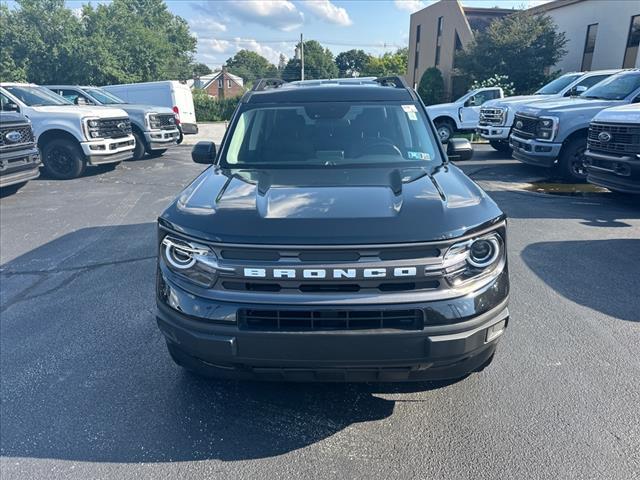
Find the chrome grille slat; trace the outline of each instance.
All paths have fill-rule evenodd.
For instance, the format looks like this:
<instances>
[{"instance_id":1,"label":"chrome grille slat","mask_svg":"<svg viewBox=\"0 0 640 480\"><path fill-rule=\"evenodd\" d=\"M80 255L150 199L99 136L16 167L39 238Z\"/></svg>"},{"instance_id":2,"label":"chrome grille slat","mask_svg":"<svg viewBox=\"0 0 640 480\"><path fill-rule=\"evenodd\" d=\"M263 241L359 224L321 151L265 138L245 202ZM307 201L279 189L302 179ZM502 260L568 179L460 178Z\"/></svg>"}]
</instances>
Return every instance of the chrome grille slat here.
<instances>
[{"instance_id":1,"label":"chrome grille slat","mask_svg":"<svg viewBox=\"0 0 640 480\"><path fill-rule=\"evenodd\" d=\"M501 126L504 124L505 116L506 112L502 109L498 108L490 108L486 107L481 109L479 119L479 126Z\"/></svg>"}]
</instances>

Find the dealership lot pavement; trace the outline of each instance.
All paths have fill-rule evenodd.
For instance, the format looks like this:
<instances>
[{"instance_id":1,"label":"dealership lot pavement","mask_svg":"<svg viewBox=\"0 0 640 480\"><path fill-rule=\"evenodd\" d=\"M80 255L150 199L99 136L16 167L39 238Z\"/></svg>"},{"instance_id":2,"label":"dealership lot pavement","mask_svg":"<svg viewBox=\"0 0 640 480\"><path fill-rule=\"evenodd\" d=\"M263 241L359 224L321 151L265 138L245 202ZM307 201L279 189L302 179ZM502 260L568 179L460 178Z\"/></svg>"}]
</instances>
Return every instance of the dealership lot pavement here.
<instances>
[{"instance_id":1,"label":"dealership lot pavement","mask_svg":"<svg viewBox=\"0 0 640 480\"><path fill-rule=\"evenodd\" d=\"M155 218L185 184L204 168L189 161L189 147L183 146L160 158L124 163L114 171L95 170L83 178L64 182L39 179L0 201L0 374L0 466L2 479L246 478L611 479L640 479L640 203L602 192L586 196L560 196L522 191L528 182L539 180L542 172L509 160L481 145L474 161L460 165L480 183L510 217L511 325L501 343L494 363L486 370L453 384L383 385L321 385L230 383L200 380L184 373L170 361L154 319Z\"/></svg>"}]
</instances>

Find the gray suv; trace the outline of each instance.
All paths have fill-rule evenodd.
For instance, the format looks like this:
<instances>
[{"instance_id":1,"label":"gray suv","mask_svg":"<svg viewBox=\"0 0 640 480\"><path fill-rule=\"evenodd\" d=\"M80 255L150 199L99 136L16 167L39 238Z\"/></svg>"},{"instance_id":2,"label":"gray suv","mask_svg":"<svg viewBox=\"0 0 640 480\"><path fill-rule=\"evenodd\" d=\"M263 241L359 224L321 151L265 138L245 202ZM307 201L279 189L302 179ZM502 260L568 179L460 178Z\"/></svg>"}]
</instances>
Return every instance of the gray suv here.
<instances>
[{"instance_id":1,"label":"gray suv","mask_svg":"<svg viewBox=\"0 0 640 480\"><path fill-rule=\"evenodd\" d=\"M138 160L143 158L146 152L151 157L161 156L169 148L177 144L180 134L173 111L167 107L144 105L130 104L113 94L99 87L64 85L47 85L46 87L76 104L102 105L120 108L127 112L131 121L132 129L136 142L133 159Z\"/></svg>"},{"instance_id":2,"label":"gray suv","mask_svg":"<svg viewBox=\"0 0 640 480\"><path fill-rule=\"evenodd\" d=\"M538 102L520 107L515 116L510 142L513 152L513 157L525 163L545 167L557 166L562 176L570 180L582 182L586 180L586 170L584 164L589 124L595 115L606 108L640 102L640 69L624 71L612 76L592 87L578 97Z\"/></svg>"}]
</instances>

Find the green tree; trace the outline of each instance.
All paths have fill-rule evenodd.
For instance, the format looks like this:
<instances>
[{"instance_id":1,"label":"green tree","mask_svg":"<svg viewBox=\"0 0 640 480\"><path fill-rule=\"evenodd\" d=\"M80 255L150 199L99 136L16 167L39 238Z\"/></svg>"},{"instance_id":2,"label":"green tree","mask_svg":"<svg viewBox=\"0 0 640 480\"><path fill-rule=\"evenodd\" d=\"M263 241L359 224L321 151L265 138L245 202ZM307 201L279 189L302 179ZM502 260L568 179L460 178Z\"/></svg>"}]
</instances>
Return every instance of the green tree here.
<instances>
[{"instance_id":1,"label":"green tree","mask_svg":"<svg viewBox=\"0 0 640 480\"><path fill-rule=\"evenodd\" d=\"M353 49L341 53L336 56L335 61L337 67L339 71L339 75L342 77L350 77L359 76L365 69L371 56L362 50Z\"/></svg>"},{"instance_id":2,"label":"green tree","mask_svg":"<svg viewBox=\"0 0 640 480\"><path fill-rule=\"evenodd\" d=\"M370 56L368 62L363 71L363 75L368 76L382 76L405 75L407 71L408 55L408 48L397 49L396 53L387 52L379 57Z\"/></svg>"},{"instance_id":3,"label":"green tree","mask_svg":"<svg viewBox=\"0 0 640 480\"><path fill-rule=\"evenodd\" d=\"M255 52L244 49L239 51L232 57L226 61L226 65L229 72L244 79L245 83L250 84L259 78L274 77L279 77L277 67L269 62L267 59Z\"/></svg>"},{"instance_id":4,"label":"green tree","mask_svg":"<svg viewBox=\"0 0 640 480\"><path fill-rule=\"evenodd\" d=\"M423 74L420 80L417 91L419 95L425 104L426 105L430 105L442 103L444 96L444 83L442 75L439 69L435 67L429 67Z\"/></svg>"},{"instance_id":5,"label":"green tree","mask_svg":"<svg viewBox=\"0 0 640 480\"><path fill-rule=\"evenodd\" d=\"M327 48L322 47L320 43L314 40L304 41L304 55L305 79L320 79L337 78L339 74L338 69L334 61L334 57L331 51ZM294 58L289 60L282 73L282 78L287 81L300 80L300 59ZM300 44L295 48L299 50Z\"/></svg>"},{"instance_id":6,"label":"green tree","mask_svg":"<svg viewBox=\"0 0 640 480\"><path fill-rule=\"evenodd\" d=\"M507 75L514 86L516 94L525 94L534 91L549 80L550 76L545 72L566 54L565 46L567 41L564 33L557 32L555 24L549 16L534 15L525 11L513 14L494 21L483 31L477 32L475 38L456 58L456 67L472 80L480 81L495 75Z\"/></svg>"},{"instance_id":7,"label":"green tree","mask_svg":"<svg viewBox=\"0 0 640 480\"><path fill-rule=\"evenodd\" d=\"M212 73L212 71L209 66L203 63L197 63L193 65L193 72L194 76L198 77L210 74Z\"/></svg>"}]
</instances>

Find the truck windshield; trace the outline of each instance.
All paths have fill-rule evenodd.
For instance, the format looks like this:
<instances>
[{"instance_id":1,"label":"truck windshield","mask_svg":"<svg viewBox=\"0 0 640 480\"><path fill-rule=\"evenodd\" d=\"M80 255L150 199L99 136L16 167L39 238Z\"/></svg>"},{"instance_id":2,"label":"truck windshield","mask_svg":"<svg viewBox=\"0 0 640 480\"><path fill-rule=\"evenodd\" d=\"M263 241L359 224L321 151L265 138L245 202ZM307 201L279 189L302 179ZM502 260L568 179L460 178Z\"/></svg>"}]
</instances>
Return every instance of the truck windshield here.
<instances>
[{"instance_id":1,"label":"truck windshield","mask_svg":"<svg viewBox=\"0 0 640 480\"><path fill-rule=\"evenodd\" d=\"M47 89L47 88L35 86L6 86L5 89L26 105L31 107L42 106L67 105L74 105L71 102Z\"/></svg>"},{"instance_id":2,"label":"truck windshield","mask_svg":"<svg viewBox=\"0 0 640 480\"><path fill-rule=\"evenodd\" d=\"M101 104L105 105L112 104L125 104L126 102L122 99L102 89L98 88L88 88L84 90L95 100Z\"/></svg>"},{"instance_id":3,"label":"truck windshield","mask_svg":"<svg viewBox=\"0 0 640 480\"><path fill-rule=\"evenodd\" d=\"M578 73L576 74L570 74L564 75L556 79L545 85L534 93L537 95L554 95L560 93L563 89L582 76L582 74Z\"/></svg>"},{"instance_id":4,"label":"truck windshield","mask_svg":"<svg viewBox=\"0 0 640 480\"><path fill-rule=\"evenodd\" d=\"M256 168L292 168L324 166L329 167L362 167L387 164L395 166L401 164L433 166L442 162L435 137L429 129L419 106L413 103L354 103L336 102L324 103L289 104L285 106L262 106L246 110L240 114L233 127L228 145L222 157L222 165L231 168L245 167Z\"/></svg>"},{"instance_id":5,"label":"truck windshield","mask_svg":"<svg viewBox=\"0 0 640 480\"><path fill-rule=\"evenodd\" d=\"M632 71L614 75L592 87L582 94L581 97L591 99L616 100L620 100L624 99L640 87L640 71Z\"/></svg>"}]
</instances>

